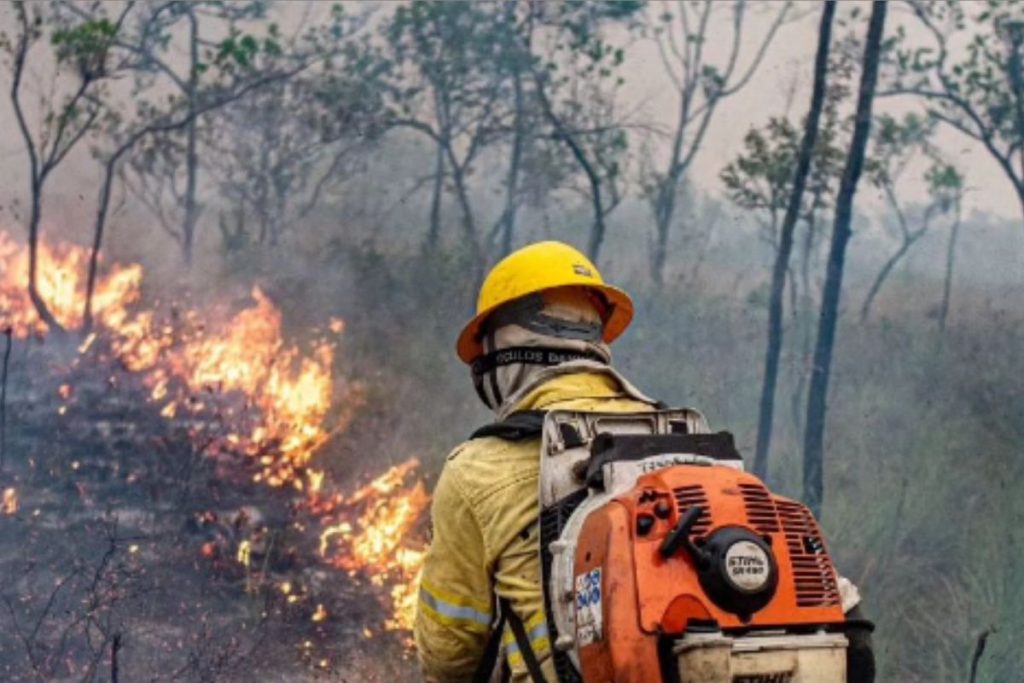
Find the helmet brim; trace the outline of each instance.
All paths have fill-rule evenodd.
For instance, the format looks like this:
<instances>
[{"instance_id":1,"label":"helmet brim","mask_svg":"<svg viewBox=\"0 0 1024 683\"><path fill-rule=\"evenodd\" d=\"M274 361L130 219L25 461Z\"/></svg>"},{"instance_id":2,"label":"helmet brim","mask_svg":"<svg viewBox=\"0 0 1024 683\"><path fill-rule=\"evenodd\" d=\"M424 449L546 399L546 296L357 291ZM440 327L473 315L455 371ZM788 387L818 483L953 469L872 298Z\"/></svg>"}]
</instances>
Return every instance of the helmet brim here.
<instances>
[{"instance_id":1,"label":"helmet brim","mask_svg":"<svg viewBox=\"0 0 1024 683\"><path fill-rule=\"evenodd\" d=\"M628 293L609 284L569 285L580 286L600 293L607 302L609 310L603 321L603 341L610 344L623 333L632 321L634 313L634 305ZM507 302L503 302L480 312L465 325L458 338L456 348L457 354L463 362L470 364L484 353L481 338L481 329L489 316ZM542 291L547 288L540 288L534 291L523 292L522 297Z\"/></svg>"}]
</instances>

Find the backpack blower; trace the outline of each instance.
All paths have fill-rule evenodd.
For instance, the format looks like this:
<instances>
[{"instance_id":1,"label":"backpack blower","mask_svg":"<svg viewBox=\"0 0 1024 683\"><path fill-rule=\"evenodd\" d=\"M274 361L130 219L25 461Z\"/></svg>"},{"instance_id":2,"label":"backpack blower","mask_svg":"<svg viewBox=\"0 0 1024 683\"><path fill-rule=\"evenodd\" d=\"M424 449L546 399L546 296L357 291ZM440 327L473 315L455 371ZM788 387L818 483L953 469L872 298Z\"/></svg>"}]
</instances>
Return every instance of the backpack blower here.
<instances>
[{"instance_id":1,"label":"backpack blower","mask_svg":"<svg viewBox=\"0 0 1024 683\"><path fill-rule=\"evenodd\" d=\"M702 415L688 409L632 414L549 412L543 420L540 482L542 567L547 615L556 671L562 683L833 683L874 680L868 622L848 620L843 611L838 578L818 524L806 506L771 493L759 479L745 471L729 433L709 434Z\"/></svg>"}]
</instances>

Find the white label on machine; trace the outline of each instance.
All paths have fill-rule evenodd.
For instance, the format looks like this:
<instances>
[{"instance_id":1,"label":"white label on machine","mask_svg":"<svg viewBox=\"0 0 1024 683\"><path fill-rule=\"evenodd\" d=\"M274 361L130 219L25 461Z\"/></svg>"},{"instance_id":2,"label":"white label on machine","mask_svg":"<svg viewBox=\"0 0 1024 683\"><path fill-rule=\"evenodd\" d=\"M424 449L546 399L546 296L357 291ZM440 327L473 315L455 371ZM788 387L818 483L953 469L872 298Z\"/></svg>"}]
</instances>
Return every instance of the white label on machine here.
<instances>
[{"instance_id":1,"label":"white label on machine","mask_svg":"<svg viewBox=\"0 0 1024 683\"><path fill-rule=\"evenodd\" d=\"M728 549L725 556L726 570L730 581L738 588L743 591L754 592L763 588L768 583L770 566L768 557L764 550L750 541L740 541L731 545Z\"/></svg>"},{"instance_id":2,"label":"white label on machine","mask_svg":"<svg viewBox=\"0 0 1024 683\"><path fill-rule=\"evenodd\" d=\"M601 580L602 574L600 568L595 568L587 572L575 576L576 612L576 630L578 647L586 646L602 639L603 620L602 611L602 593Z\"/></svg>"},{"instance_id":3,"label":"white label on machine","mask_svg":"<svg viewBox=\"0 0 1024 683\"><path fill-rule=\"evenodd\" d=\"M603 467L605 490L614 492L625 491L632 487L640 476L671 467L684 465L705 466L721 466L743 471L743 465L742 460L716 460L708 456L683 453L668 453L651 456L640 460L623 460L606 463Z\"/></svg>"}]
</instances>

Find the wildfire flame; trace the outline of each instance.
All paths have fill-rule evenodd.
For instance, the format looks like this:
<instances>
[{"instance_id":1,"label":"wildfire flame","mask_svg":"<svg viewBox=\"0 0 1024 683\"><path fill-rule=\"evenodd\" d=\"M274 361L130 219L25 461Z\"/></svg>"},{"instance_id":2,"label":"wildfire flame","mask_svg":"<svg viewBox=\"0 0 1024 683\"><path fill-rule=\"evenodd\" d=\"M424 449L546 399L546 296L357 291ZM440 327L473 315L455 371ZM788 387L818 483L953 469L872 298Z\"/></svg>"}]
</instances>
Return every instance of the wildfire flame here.
<instances>
[{"instance_id":1,"label":"wildfire flame","mask_svg":"<svg viewBox=\"0 0 1024 683\"><path fill-rule=\"evenodd\" d=\"M362 508L362 513L355 524L346 519L327 525L320 537L320 555L337 567L352 572L373 568L377 571L369 576L374 584L380 586L390 584L394 615L385 623L388 628L396 630L410 629L415 611L418 576L425 554L424 550L408 547L409 537L430 499L422 482L417 480L412 486L405 484L420 464L413 459L392 468L345 499L333 501L345 509Z\"/></svg>"},{"instance_id":2,"label":"wildfire flame","mask_svg":"<svg viewBox=\"0 0 1024 683\"><path fill-rule=\"evenodd\" d=\"M303 472L316 450L330 437L325 425L333 393L332 369L334 346L329 340L319 340L305 357L297 346L288 346L283 339L281 313L258 287L251 292L256 304L237 313L226 323L213 329L197 324L195 313L188 315L192 328L184 333L165 329L137 338L133 334L123 337L114 347L129 368L145 374L154 402L163 402L162 414L170 418L185 412L201 412L207 405L195 397L237 395L242 398L241 405L228 407L235 429L216 445L257 458L262 470L254 478L275 487L288 484L303 489Z\"/></svg>"},{"instance_id":3,"label":"wildfire flame","mask_svg":"<svg viewBox=\"0 0 1024 683\"><path fill-rule=\"evenodd\" d=\"M253 304L229 317L195 309L178 313L172 322L163 322L157 309L141 307L142 266L109 265L97 280L93 304L94 331L78 346L83 355L102 340L128 370L138 374L150 391L150 399L168 420L215 411L218 418L216 439L203 441L207 454L235 453L247 456L255 466L254 480L272 487L289 486L305 494L304 508L321 520L320 555L326 563L350 573L365 573L377 587L389 588L394 613L385 624L390 629L409 629L415 603L415 584L424 553L409 536L430 500L422 482L411 483L419 464L415 459L393 467L349 496L328 491L325 472L310 466L316 453L343 424L358 401L352 399L336 410L333 371L335 340L323 336L304 349L284 341L281 312L257 286L251 293ZM53 244L39 241L37 289L58 322L68 330L82 327L88 250L71 244ZM0 231L0 308L18 339L48 332L27 294L29 251ZM3 493L3 513L12 514L17 508L17 494L10 488ZM236 560L249 566L251 547L249 541L241 542ZM345 328L342 320L331 319L326 327L336 336ZM57 392L64 401L73 396L73 386L64 383ZM327 612L319 604L313 621L327 619ZM214 550L203 547L202 554L213 555Z\"/></svg>"},{"instance_id":4,"label":"wildfire flame","mask_svg":"<svg viewBox=\"0 0 1024 683\"><path fill-rule=\"evenodd\" d=\"M86 282L89 250L73 245L50 245L46 240L39 240L37 260L37 290L57 321L69 330L83 325ZM6 317L5 326L12 327L16 337L22 338L35 334L40 335L47 332L47 326L39 317L28 295L29 254L26 248L18 244L5 232L0 232L0 308ZM116 323L126 315L128 308L139 300L141 291L142 269L139 265L113 266L97 283L93 299L93 314L95 318L116 327Z\"/></svg>"},{"instance_id":5,"label":"wildfire flame","mask_svg":"<svg viewBox=\"0 0 1024 683\"><path fill-rule=\"evenodd\" d=\"M13 515L18 512L19 506L17 492L15 488L5 488L0 499L0 514L9 515Z\"/></svg>"}]
</instances>

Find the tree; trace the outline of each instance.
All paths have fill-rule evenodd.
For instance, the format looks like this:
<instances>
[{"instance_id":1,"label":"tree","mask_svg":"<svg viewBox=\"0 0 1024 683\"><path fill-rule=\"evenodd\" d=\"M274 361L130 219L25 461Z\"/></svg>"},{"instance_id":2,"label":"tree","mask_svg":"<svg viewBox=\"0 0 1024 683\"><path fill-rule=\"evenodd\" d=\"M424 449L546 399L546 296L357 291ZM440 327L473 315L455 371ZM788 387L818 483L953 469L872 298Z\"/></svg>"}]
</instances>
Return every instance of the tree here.
<instances>
[{"instance_id":1,"label":"tree","mask_svg":"<svg viewBox=\"0 0 1024 683\"><path fill-rule=\"evenodd\" d=\"M830 58L827 70L829 78L801 206L791 239L797 250L798 265L788 267L778 301L782 302L785 288L788 284L791 313L799 347L793 358L797 380L790 395L791 410L796 431L802 431L802 400L813 349L812 320L816 286L811 272L819 253L820 226L829 220L846 152L844 132L847 122L840 111L849 94L846 84L847 71L842 60ZM786 207L793 188L792 180L802 138L797 125L785 118L773 117L763 128L750 130L744 140L744 152L726 166L721 176L730 200L740 208L766 216L762 221L762 237L771 247L778 259L781 239L780 214ZM772 285L770 281L767 305L771 305ZM770 440L766 443L764 454L769 452ZM778 319L781 326L783 317L780 310ZM779 354L784 345L779 338ZM767 470L766 455L761 460Z\"/></svg>"},{"instance_id":2,"label":"tree","mask_svg":"<svg viewBox=\"0 0 1024 683\"><path fill-rule=\"evenodd\" d=\"M276 29L272 24L266 36L259 38L233 30L219 42L203 46L203 62L193 63L193 71L205 73L205 80L192 91L167 98L137 97L135 110L108 117L106 129L107 145L96 145L94 156L102 163L103 173L99 192L87 281L83 320L85 331L92 325L92 299L97 275L98 259L103 240L113 185L119 174L119 163L141 144L148 141L154 143L152 149L166 149L167 135L192 129L199 117L241 100L251 93L289 79L307 68L310 62L321 55L314 40L306 51L283 51ZM143 62L138 62L140 50L132 44L114 41L109 50L121 59L125 71L149 68L148 56L143 52ZM188 189L195 181L196 167L186 172L186 191L179 198L186 203L186 214L194 210L194 188ZM196 141L189 134L185 147L185 165L195 160ZM186 263L190 257L191 236L183 243L187 248ZM187 238L195 223L189 223L181 234ZM190 32L190 46L195 47L195 34ZM168 177L172 184L176 174L173 170ZM77 15L79 9L72 4L71 13ZM97 9L92 16L101 15L103 9Z\"/></svg>"},{"instance_id":3,"label":"tree","mask_svg":"<svg viewBox=\"0 0 1024 683\"><path fill-rule=\"evenodd\" d=\"M302 67L294 67L291 71L271 72L258 79L247 82L236 89L230 89L207 101L201 100L190 104L181 112L172 111L149 118L144 117L134 126L115 138L114 146L103 158L103 180L100 187L90 255L83 319L83 331L90 331L92 323L92 301L97 276L99 255L102 245L114 181L118 176L118 164L136 145L146 138L183 129L190 125L196 117L220 107L270 83L293 75Z\"/></svg>"},{"instance_id":4,"label":"tree","mask_svg":"<svg viewBox=\"0 0 1024 683\"><path fill-rule=\"evenodd\" d=\"M931 38L931 47L909 46L902 28L886 54L887 80L880 94L914 96L922 99L928 115L981 144L997 163L1014 189L1024 214L1024 102L1024 11L1020 3L991 0L977 3L909 1L913 14ZM953 53L949 45L966 43L966 49Z\"/></svg>"},{"instance_id":5,"label":"tree","mask_svg":"<svg viewBox=\"0 0 1024 683\"><path fill-rule=\"evenodd\" d=\"M618 207L623 198L621 186L622 172L621 159L628 146L625 131L614 123L614 104L596 93L591 96L588 111L576 106L570 108L575 115L575 126L565 119L565 115L555 109L548 92L551 88L543 76L535 72L534 81L543 114L551 129L550 136L555 143L565 145L586 179L584 189L578 190L590 200L593 216L587 251L592 260L598 259L605 238L607 216ZM588 113L607 123L588 126L585 118ZM602 129L598 133L587 129Z\"/></svg>"},{"instance_id":6,"label":"tree","mask_svg":"<svg viewBox=\"0 0 1024 683\"><path fill-rule=\"evenodd\" d=\"M377 103L377 127L381 132L409 130L429 140L433 154L432 173L414 186L430 185L429 228L423 244L428 250L438 243L441 234L443 203L447 190L453 194L460 213L463 242L477 268L482 268L496 244L502 253L511 249L518 208L526 194L549 193L567 189L583 192L596 208L591 239L593 251L599 250L604 235L604 219L623 198L621 161L626 149L626 134L616 120L613 92L619 81L612 72L622 63L623 53L606 42L598 30L604 22L629 17L640 7L635 1L601 6L575 2L552 4L513 1L470 5L421 0L400 6L380 27L381 40L368 42L359 49L365 57L363 84ZM477 186L497 180L503 206L488 230L480 228L482 212L474 196ZM324 86L325 100L337 100L336 93L345 93L348 75L333 76ZM476 168L485 157L491 166L507 163L497 174L480 174Z\"/></svg>"},{"instance_id":7,"label":"tree","mask_svg":"<svg viewBox=\"0 0 1024 683\"><path fill-rule=\"evenodd\" d=\"M533 50L531 74L542 118L547 122L547 130L542 134L565 151L584 179L580 192L587 196L591 205L592 220L587 250L591 260L598 260L605 237L607 216L622 202L623 163L628 149L627 125L616 113L615 92L624 83L617 71L624 61L624 50L609 42L602 33L606 24L623 23L627 29L635 28L633 21L640 8L637 2L598 4L567 2L540 6L539 20L548 30L548 47Z\"/></svg>"},{"instance_id":8,"label":"tree","mask_svg":"<svg viewBox=\"0 0 1024 683\"><path fill-rule=\"evenodd\" d=\"M27 285L30 298L40 318L52 332L64 331L40 295L37 286L38 254L44 190L52 173L68 156L111 112L105 101L110 82L118 76L122 66L111 59L111 46L123 28L124 20L133 7L131 3L124 4L118 17L93 19L77 22L69 21L58 13L47 14L41 6L17 2L14 6L17 29L15 35L0 34L0 49L7 54L12 77L10 99L29 162L30 207L28 220L29 272ZM66 91L43 100L39 130L34 133L29 125L22 84L28 68L30 51L42 42L46 24L54 27L49 37L57 67L67 67L66 72L71 74ZM64 85L54 74L55 90Z\"/></svg>"},{"instance_id":9,"label":"tree","mask_svg":"<svg viewBox=\"0 0 1024 683\"><path fill-rule=\"evenodd\" d=\"M743 138L743 152L727 165L719 175L731 202L757 217L760 223L760 238L777 252L780 245L780 222L784 215L792 192L794 171L800 149L801 137L793 123L784 117L773 117L761 128L751 128ZM798 215L802 217L809 208L803 199ZM809 162L808 175L815 160L816 149Z\"/></svg>"},{"instance_id":10,"label":"tree","mask_svg":"<svg viewBox=\"0 0 1024 683\"><path fill-rule=\"evenodd\" d=\"M820 120L825 103L829 48L836 3L831 0L824 5L820 22L811 101L799 148L792 155L794 132L778 121L775 125L776 134L787 143L774 154L754 136L753 152L764 151L747 161L746 177L765 177L768 185L764 203L771 211L773 234L778 210L782 207L783 195L789 188L785 214L779 235L770 293L768 335L762 393L759 410L758 435L753 471L762 478L766 476L779 362L783 338L783 296L797 221L804 202L803 195L814 157ZM727 186L741 192L739 198L757 199L758 193L742 193L744 186L738 173L744 163L742 159L734 163L741 167L731 174L728 167L724 178ZM793 172L790 186L790 168Z\"/></svg>"},{"instance_id":11,"label":"tree","mask_svg":"<svg viewBox=\"0 0 1024 683\"><path fill-rule=\"evenodd\" d=\"M965 191L965 186L963 178L953 166L947 166L936 170L936 176L931 182L941 187L943 192L948 195L952 203L953 219L947 244L946 257L942 297L938 314L940 332L945 332L950 306L956 248L962 217L962 202Z\"/></svg>"},{"instance_id":12,"label":"tree","mask_svg":"<svg viewBox=\"0 0 1024 683\"><path fill-rule=\"evenodd\" d=\"M221 197L228 202L237 222L232 232L221 219L220 227L229 251L248 245L276 247L290 224L313 209L328 190L347 178L346 166L370 140L333 126L324 127L309 106L309 87L301 78L274 83L220 110L211 120L205 144L211 151L209 164Z\"/></svg>"},{"instance_id":13,"label":"tree","mask_svg":"<svg viewBox=\"0 0 1024 683\"><path fill-rule=\"evenodd\" d=\"M364 21L343 22L338 14L338 30L329 32L316 48L329 59L323 66L269 84L210 113L204 135L204 146L210 150L209 166L221 196L231 205L218 218L224 248L231 253L247 246L277 246L290 226L313 210L327 194L348 179L362 159L360 154L380 139L381 123L376 107L379 100L366 90L374 85L373 62L366 60L365 45L352 44ZM311 47L291 47L292 53L310 52ZM225 213L233 214L233 226L225 217Z\"/></svg>"},{"instance_id":14,"label":"tree","mask_svg":"<svg viewBox=\"0 0 1024 683\"><path fill-rule=\"evenodd\" d=\"M740 66L740 50L746 41L744 31L747 3L743 0L731 3L732 21L728 57L723 65L710 64L704 51L712 16L725 5L713 0L698 2L676 2L674 13L667 8L649 19L664 68L678 96L678 110L664 171L651 172L645 184L655 221L656 239L652 255L652 274L656 283L662 283L669 235L672 225L679 193L686 174L700 148L709 125L718 107L724 100L738 92L751 80L790 9L789 1L780 6L766 34L759 43L749 63L744 67Z\"/></svg>"},{"instance_id":15,"label":"tree","mask_svg":"<svg viewBox=\"0 0 1024 683\"><path fill-rule=\"evenodd\" d=\"M130 28L114 44L133 59L133 71L137 92L153 91L154 86L173 89L180 101L173 104L187 110L188 116L181 129L163 130L161 142L168 152L180 150L180 158L174 157L172 166L161 170L170 175L174 205L181 211L176 226L168 219L163 206L158 207L161 223L179 246L184 263L190 266L196 241L196 232L202 210L198 195L198 186L201 169L199 148L200 102L210 79L203 76L210 68L213 55L227 43L210 38L209 34L226 33L229 37L239 34L238 23L263 17L266 3L260 0L232 3L224 3L207 0L196 2L177 2L170 0L141 6ZM184 25L184 52L188 55L180 67L173 50L179 46L173 36ZM179 176L184 176L180 190L176 187ZM183 133L183 141L179 146L175 137ZM78 5L68 1L68 6L74 10ZM145 169L156 174L158 169Z\"/></svg>"},{"instance_id":16,"label":"tree","mask_svg":"<svg viewBox=\"0 0 1024 683\"><path fill-rule=\"evenodd\" d=\"M535 13L527 6L525 13L519 11L520 6L517 1L504 2L503 20L512 28L504 36L513 39L504 52L503 57L510 78L512 90L510 107L511 127L511 136L509 144L509 162L504 184L504 207L491 232L488 241L489 246L500 233L500 254L505 255L511 251L518 209L521 201L521 180L524 169L528 162L530 148L535 141L531 133L538 121L535 95L531 91L529 75L531 65L535 26Z\"/></svg>"},{"instance_id":17,"label":"tree","mask_svg":"<svg viewBox=\"0 0 1024 683\"><path fill-rule=\"evenodd\" d=\"M173 92L175 96L168 102L154 98L144 98L135 118L144 118L141 109L146 106L149 119L161 118L172 107L189 113L183 126L153 131L141 144L149 146L146 154L129 156L131 170L129 186L158 219L159 223L179 246L184 264L191 265L199 221L203 208L197 187L203 170L200 130L203 115L218 108L209 106L212 94L229 86L242 87L245 81L261 77L256 61L291 53L275 23L269 24L265 35L254 35L243 30L245 23L265 19L266 0L225 3L208 0L184 3L172 0L142 5L130 27L114 44L131 59L137 94ZM188 56L183 62L177 55L179 50ZM68 7L76 8L76 3L68 2ZM234 98L221 98L225 104Z\"/></svg>"},{"instance_id":18,"label":"tree","mask_svg":"<svg viewBox=\"0 0 1024 683\"><path fill-rule=\"evenodd\" d=\"M365 160L364 152L378 142L390 124L388 82L385 76L392 67L364 29L373 13L346 14L338 5L332 7L329 21L283 43L277 61L302 63L302 69L286 78L277 79L209 113L199 139L206 150L211 179L225 205L217 212L222 248L229 254L240 253L250 247L276 247L298 220L304 218L332 192L349 179ZM135 192L163 220L160 208L164 194L174 191L174 173L180 153L164 139L154 140L139 153L133 163L149 171L136 173Z\"/></svg>"},{"instance_id":19,"label":"tree","mask_svg":"<svg viewBox=\"0 0 1024 683\"><path fill-rule=\"evenodd\" d=\"M872 157L867 168L869 178L874 185L882 190L888 206L896 219L900 244L885 262L872 283L861 307L860 318L862 322L867 320L872 305L887 278L898 263L929 230L935 218L948 213L954 208L955 196L962 190L962 179L958 171L943 160L929 142L933 126L915 114L909 114L901 121L887 115L877 117ZM896 188L897 181L920 150L933 160L924 177L929 193L929 198L913 228Z\"/></svg>"},{"instance_id":20,"label":"tree","mask_svg":"<svg viewBox=\"0 0 1024 683\"><path fill-rule=\"evenodd\" d=\"M421 0L398 7L385 28L387 59L392 64L389 88L389 128L407 128L427 136L435 147L435 162L429 231L425 244L432 249L439 239L441 226L441 205L445 178L450 176L456 199L460 208L463 238L475 262L482 265L483 251L468 183L479 154L497 139L503 113L501 105L509 74L503 66L507 48L511 43L506 9L498 5L464 4Z\"/></svg>"},{"instance_id":21,"label":"tree","mask_svg":"<svg viewBox=\"0 0 1024 683\"><path fill-rule=\"evenodd\" d=\"M803 498L816 515L820 515L823 499L823 444L828 386L838 317L846 248L851 234L853 200L864 165L865 152L870 135L872 108L876 87L887 6L886 0L874 0L864 47L861 73L852 138L838 193L824 289L822 295L821 310L808 401L804 443Z\"/></svg>"},{"instance_id":22,"label":"tree","mask_svg":"<svg viewBox=\"0 0 1024 683\"><path fill-rule=\"evenodd\" d=\"M92 297L112 189L120 162L143 140L183 130L193 131L197 118L273 81L289 77L306 67L313 50L302 59L283 54L272 25L268 36L260 39L233 29L220 41L199 43L196 26L198 6L178 7L181 3L166 3L137 18L141 5L126 2L112 18L103 2L88 6L56 0L46 15L37 11L31 20L25 4L14 5L20 31L14 40L4 35L2 45L11 56L12 82L11 99L29 155L32 199L29 220L30 267L28 289L32 300L46 326L61 330L36 288L37 250L44 184L52 172L78 143L90 136L95 140L92 151L102 168L84 304L84 326L88 330L92 321ZM71 66L75 87L70 95L43 99L43 129L37 137L30 130L22 100L21 86L30 48L43 38L43 25L52 26L52 55L56 67ZM179 87L186 81L156 55L156 51L167 49L173 17L183 12L192 19L188 45L193 58L201 49L202 63L192 58L186 91L168 97L148 75L157 73ZM186 207L185 243L189 250L197 213L195 202L195 138L190 132L186 146L186 191L180 196ZM120 104L110 93L113 81L135 76L134 109ZM241 4L230 11L242 12Z\"/></svg>"}]
</instances>

